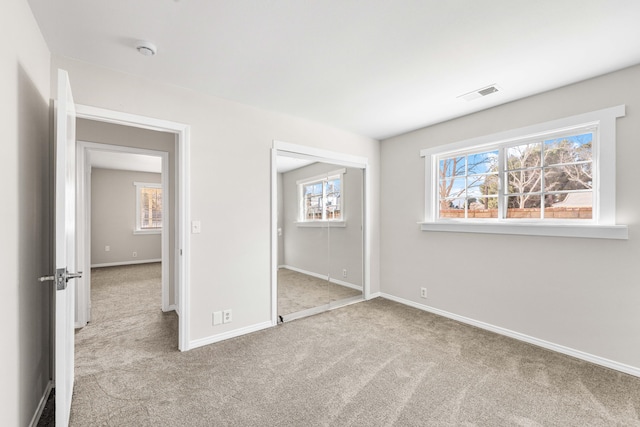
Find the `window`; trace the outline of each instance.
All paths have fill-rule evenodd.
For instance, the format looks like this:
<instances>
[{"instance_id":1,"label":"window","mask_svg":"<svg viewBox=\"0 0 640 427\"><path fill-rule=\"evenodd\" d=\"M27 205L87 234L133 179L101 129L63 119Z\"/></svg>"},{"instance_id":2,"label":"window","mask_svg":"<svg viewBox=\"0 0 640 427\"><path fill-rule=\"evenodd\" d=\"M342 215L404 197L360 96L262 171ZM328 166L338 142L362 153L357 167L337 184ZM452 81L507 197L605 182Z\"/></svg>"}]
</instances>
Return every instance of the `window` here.
<instances>
[{"instance_id":1,"label":"window","mask_svg":"<svg viewBox=\"0 0 640 427\"><path fill-rule=\"evenodd\" d=\"M529 127L422 151L427 169L424 231L459 231L546 235L627 238L627 227L615 225L615 118L624 116L624 105Z\"/></svg>"},{"instance_id":2,"label":"window","mask_svg":"<svg viewBox=\"0 0 640 427\"><path fill-rule=\"evenodd\" d=\"M581 220L592 219L593 196L592 173L593 144L596 128L588 127L562 136L554 135L494 147L462 154L438 156L438 218L484 219L488 218Z\"/></svg>"},{"instance_id":3,"label":"window","mask_svg":"<svg viewBox=\"0 0 640 427\"><path fill-rule=\"evenodd\" d=\"M136 233L147 233L160 232L162 228L162 189L160 184L150 183L142 183L136 182L134 184L136 188Z\"/></svg>"},{"instance_id":4,"label":"window","mask_svg":"<svg viewBox=\"0 0 640 427\"><path fill-rule=\"evenodd\" d=\"M299 196L299 223L329 222L330 221L339 222L343 221L343 176L346 170L343 169L319 176L297 181Z\"/></svg>"}]
</instances>

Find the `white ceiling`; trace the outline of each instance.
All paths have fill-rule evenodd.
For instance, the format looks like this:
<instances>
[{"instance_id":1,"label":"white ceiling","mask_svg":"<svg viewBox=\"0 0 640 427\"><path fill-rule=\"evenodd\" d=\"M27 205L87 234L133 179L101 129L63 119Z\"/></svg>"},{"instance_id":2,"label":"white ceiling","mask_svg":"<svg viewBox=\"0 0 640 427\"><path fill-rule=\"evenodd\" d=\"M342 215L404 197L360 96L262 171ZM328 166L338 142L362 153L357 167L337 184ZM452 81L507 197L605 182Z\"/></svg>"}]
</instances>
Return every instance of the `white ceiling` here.
<instances>
[{"instance_id":1,"label":"white ceiling","mask_svg":"<svg viewBox=\"0 0 640 427\"><path fill-rule=\"evenodd\" d=\"M191 89L208 94L316 121L375 138L381 139L622 68L640 63L640 1L632 0L306 0L28 0L52 53ZM458 96L492 84L498 84L502 91L467 103ZM159 47L155 57L144 57L135 51L136 40L150 40Z\"/></svg>"},{"instance_id":2,"label":"white ceiling","mask_svg":"<svg viewBox=\"0 0 640 427\"><path fill-rule=\"evenodd\" d=\"M162 157L129 153L104 151L98 150L90 150L90 165L95 168L111 169L135 171L161 173L162 169L161 158Z\"/></svg>"}]
</instances>

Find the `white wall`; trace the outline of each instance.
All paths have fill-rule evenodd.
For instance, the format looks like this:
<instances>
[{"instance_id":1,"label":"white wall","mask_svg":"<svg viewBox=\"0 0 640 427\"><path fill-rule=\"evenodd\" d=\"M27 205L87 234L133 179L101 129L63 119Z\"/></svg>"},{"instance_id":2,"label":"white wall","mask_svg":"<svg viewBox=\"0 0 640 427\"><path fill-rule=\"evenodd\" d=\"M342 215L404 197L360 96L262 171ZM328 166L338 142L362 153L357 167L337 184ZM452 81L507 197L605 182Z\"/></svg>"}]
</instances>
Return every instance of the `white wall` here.
<instances>
[{"instance_id":1,"label":"white wall","mask_svg":"<svg viewBox=\"0 0 640 427\"><path fill-rule=\"evenodd\" d=\"M136 191L135 182L161 184L161 174L157 173L140 172L108 169L92 168L91 187L91 266L103 264L123 264L161 259L161 234L134 234L136 223ZM110 250L105 252L105 246L109 246ZM133 252L137 252L137 257L133 257Z\"/></svg>"},{"instance_id":2,"label":"white wall","mask_svg":"<svg viewBox=\"0 0 640 427\"><path fill-rule=\"evenodd\" d=\"M52 273L50 232L51 228L51 148L49 136L50 55L26 0L5 0L0 15L0 94L0 127L2 131L2 166L0 170L1 194L3 207L0 211L1 236L0 241L0 268L3 274L0 296L3 305L0 315L2 346L0 353L0 424L8 426L24 426L29 424L45 391L51 375L49 351L50 303L51 285L37 282L39 276Z\"/></svg>"},{"instance_id":3,"label":"white wall","mask_svg":"<svg viewBox=\"0 0 640 427\"><path fill-rule=\"evenodd\" d=\"M637 185L638 160L640 155L640 65L611 74L514 102L387 140L382 142L381 229L381 273L382 291L391 295L504 328L640 369L640 285L637 268L640 251L640 208ZM416 223L424 218L424 161L418 153L422 149L618 105L627 104L627 115L617 121L617 223L629 225L629 241L423 232ZM428 288L428 300L419 299L419 289L422 285Z\"/></svg>"},{"instance_id":4,"label":"white wall","mask_svg":"<svg viewBox=\"0 0 640 427\"><path fill-rule=\"evenodd\" d=\"M284 264L293 267L349 283L358 286L363 286L363 268L362 211L363 171L355 168L346 168L346 172L343 176L343 217L347 226L326 228L314 227L301 227L295 224L298 220L298 188L297 181L315 177L344 167L323 163L316 163L283 174L283 199L284 219L283 223L284 245ZM347 278L343 278L342 270L347 269Z\"/></svg>"},{"instance_id":5,"label":"white wall","mask_svg":"<svg viewBox=\"0 0 640 427\"><path fill-rule=\"evenodd\" d=\"M68 70L75 99L77 103L190 124L191 128L190 180L191 184L191 217L202 222L202 234L191 235L190 260L191 298L190 339L214 339L217 335L242 328L263 325L271 320L270 268L270 150L274 139L367 157L372 168L372 213L373 253L372 292L378 292L379 238L378 200L379 186L379 142L312 122L203 95L184 89L108 70L65 58L54 57L51 65ZM212 311L233 309L233 322L212 327Z\"/></svg>"}]
</instances>

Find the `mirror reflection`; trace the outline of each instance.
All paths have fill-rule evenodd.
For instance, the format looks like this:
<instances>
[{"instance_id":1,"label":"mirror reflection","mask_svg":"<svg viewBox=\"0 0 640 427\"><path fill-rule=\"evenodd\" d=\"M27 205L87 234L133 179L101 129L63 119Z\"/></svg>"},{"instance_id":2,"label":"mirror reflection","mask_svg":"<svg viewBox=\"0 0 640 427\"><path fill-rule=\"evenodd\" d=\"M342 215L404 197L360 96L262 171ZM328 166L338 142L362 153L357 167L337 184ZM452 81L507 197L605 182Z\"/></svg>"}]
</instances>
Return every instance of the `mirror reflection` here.
<instances>
[{"instance_id":1,"label":"mirror reflection","mask_svg":"<svg viewBox=\"0 0 640 427\"><path fill-rule=\"evenodd\" d=\"M362 299L363 285L363 173L361 169L316 161L312 159L278 155L277 163L278 167L278 270L277 279L279 320L285 321L326 310L335 306Z\"/></svg>"}]
</instances>

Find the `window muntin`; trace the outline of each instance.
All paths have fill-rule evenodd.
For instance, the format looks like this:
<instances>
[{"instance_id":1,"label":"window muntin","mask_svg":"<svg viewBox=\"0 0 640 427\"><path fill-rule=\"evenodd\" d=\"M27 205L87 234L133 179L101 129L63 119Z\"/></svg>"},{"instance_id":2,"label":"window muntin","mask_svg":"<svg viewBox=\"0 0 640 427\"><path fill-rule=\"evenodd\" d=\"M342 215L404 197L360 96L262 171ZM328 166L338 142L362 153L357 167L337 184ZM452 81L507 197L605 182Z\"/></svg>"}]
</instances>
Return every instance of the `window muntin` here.
<instances>
[{"instance_id":1,"label":"window muntin","mask_svg":"<svg viewBox=\"0 0 640 427\"><path fill-rule=\"evenodd\" d=\"M162 188L160 184L150 183L134 183L136 190L136 231L158 231L162 229L162 209L163 199Z\"/></svg>"},{"instance_id":2,"label":"window muntin","mask_svg":"<svg viewBox=\"0 0 640 427\"><path fill-rule=\"evenodd\" d=\"M569 220L593 220L593 181L593 156L597 127L590 125L567 132L548 132L545 137L533 139L522 139L494 145L486 145L481 149L474 149L436 156L437 172L436 204L438 220L476 219L481 220L540 220L565 222Z\"/></svg>"},{"instance_id":3,"label":"window muntin","mask_svg":"<svg viewBox=\"0 0 640 427\"><path fill-rule=\"evenodd\" d=\"M305 180L298 181L300 200L299 222L305 222L332 221L343 221L343 178L344 170L338 170L320 177L316 177Z\"/></svg>"}]
</instances>

